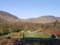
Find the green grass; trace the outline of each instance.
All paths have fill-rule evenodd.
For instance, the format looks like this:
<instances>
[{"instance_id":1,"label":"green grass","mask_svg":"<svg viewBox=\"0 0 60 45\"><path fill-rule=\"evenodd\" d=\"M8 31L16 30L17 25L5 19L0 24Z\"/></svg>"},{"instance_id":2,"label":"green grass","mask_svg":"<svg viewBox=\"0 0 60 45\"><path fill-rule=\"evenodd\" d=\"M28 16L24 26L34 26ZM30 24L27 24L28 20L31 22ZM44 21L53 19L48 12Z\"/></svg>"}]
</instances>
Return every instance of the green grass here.
<instances>
[{"instance_id":1,"label":"green grass","mask_svg":"<svg viewBox=\"0 0 60 45\"><path fill-rule=\"evenodd\" d=\"M44 33L29 33L25 32L24 35L24 37L28 37L39 38L50 38L52 36L50 34Z\"/></svg>"}]
</instances>

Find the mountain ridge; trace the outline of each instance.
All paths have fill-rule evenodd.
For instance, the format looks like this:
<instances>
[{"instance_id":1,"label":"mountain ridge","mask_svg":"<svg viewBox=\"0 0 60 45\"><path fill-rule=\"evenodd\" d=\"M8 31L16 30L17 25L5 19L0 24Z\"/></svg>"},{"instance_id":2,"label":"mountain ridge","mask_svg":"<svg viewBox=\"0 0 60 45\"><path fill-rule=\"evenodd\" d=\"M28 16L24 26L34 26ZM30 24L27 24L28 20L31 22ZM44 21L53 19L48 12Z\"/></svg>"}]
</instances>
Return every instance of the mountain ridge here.
<instances>
[{"instance_id":1,"label":"mountain ridge","mask_svg":"<svg viewBox=\"0 0 60 45\"><path fill-rule=\"evenodd\" d=\"M15 22L19 22L21 20L19 18L9 13L4 11L0 11L0 20L5 20L7 22L13 22L11 23Z\"/></svg>"},{"instance_id":2,"label":"mountain ridge","mask_svg":"<svg viewBox=\"0 0 60 45\"><path fill-rule=\"evenodd\" d=\"M35 18L24 19L23 21L27 22L38 23L51 23L56 21L56 20L60 22L60 17L50 16L51 15L47 16L42 16Z\"/></svg>"},{"instance_id":3,"label":"mountain ridge","mask_svg":"<svg viewBox=\"0 0 60 45\"><path fill-rule=\"evenodd\" d=\"M21 19L9 13L4 11L0 11L0 22L4 22L5 21L10 23L10 22L14 23L15 22L26 22L39 23L44 23L42 24L47 23L51 23L56 21L56 20L60 22L60 17L51 16L51 15L42 16L35 18L23 19Z\"/></svg>"}]
</instances>

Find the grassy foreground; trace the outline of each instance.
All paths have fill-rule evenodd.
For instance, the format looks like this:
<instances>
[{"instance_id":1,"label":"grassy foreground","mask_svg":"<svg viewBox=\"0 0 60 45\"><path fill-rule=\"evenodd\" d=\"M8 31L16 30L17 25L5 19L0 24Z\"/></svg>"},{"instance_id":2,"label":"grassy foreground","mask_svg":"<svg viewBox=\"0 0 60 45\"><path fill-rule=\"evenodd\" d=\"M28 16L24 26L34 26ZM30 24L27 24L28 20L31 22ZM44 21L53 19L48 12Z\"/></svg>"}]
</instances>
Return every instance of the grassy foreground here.
<instances>
[{"instance_id":1,"label":"grassy foreground","mask_svg":"<svg viewBox=\"0 0 60 45\"><path fill-rule=\"evenodd\" d=\"M25 32L24 35L24 37L28 37L39 38L51 38L51 35L46 33L29 33Z\"/></svg>"}]
</instances>

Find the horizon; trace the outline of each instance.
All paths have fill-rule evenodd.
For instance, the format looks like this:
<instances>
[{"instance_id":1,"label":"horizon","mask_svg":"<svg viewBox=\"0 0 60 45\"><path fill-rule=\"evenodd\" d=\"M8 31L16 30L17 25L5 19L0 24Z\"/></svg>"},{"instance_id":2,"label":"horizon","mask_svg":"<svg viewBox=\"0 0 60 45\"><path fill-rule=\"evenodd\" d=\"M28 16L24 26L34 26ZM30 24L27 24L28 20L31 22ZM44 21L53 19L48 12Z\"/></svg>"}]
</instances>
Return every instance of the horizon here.
<instances>
[{"instance_id":1,"label":"horizon","mask_svg":"<svg viewBox=\"0 0 60 45\"><path fill-rule=\"evenodd\" d=\"M8 0L10 1L6 0L2 1L4 0L0 0L0 6L1 4L0 9L0 10L5 11L14 15L18 17L19 18L23 19L34 18L42 16L51 15L51 16L60 17L60 5L59 7L60 3L60 0L48 0L50 1L46 0Z\"/></svg>"},{"instance_id":2,"label":"horizon","mask_svg":"<svg viewBox=\"0 0 60 45\"><path fill-rule=\"evenodd\" d=\"M36 17L24 18L20 18L17 16L11 13L6 11L0 10L1 11L8 13L19 18L20 19L26 19L37 18L45 16L50 16L57 17L59 16L49 15L43 15Z\"/></svg>"}]
</instances>

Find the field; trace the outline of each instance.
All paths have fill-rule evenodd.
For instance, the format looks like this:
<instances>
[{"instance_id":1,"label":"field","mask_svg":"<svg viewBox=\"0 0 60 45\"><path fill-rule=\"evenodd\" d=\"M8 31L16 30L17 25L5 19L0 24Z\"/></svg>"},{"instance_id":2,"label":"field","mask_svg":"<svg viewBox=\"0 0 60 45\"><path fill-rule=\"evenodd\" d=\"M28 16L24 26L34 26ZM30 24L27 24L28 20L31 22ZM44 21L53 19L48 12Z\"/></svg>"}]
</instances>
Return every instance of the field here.
<instances>
[{"instance_id":1,"label":"field","mask_svg":"<svg viewBox=\"0 0 60 45\"><path fill-rule=\"evenodd\" d=\"M29 33L25 32L24 35L25 39L27 37L39 38L51 38L51 35L46 33L41 32L39 33Z\"/></svg>"}]
</instances>

